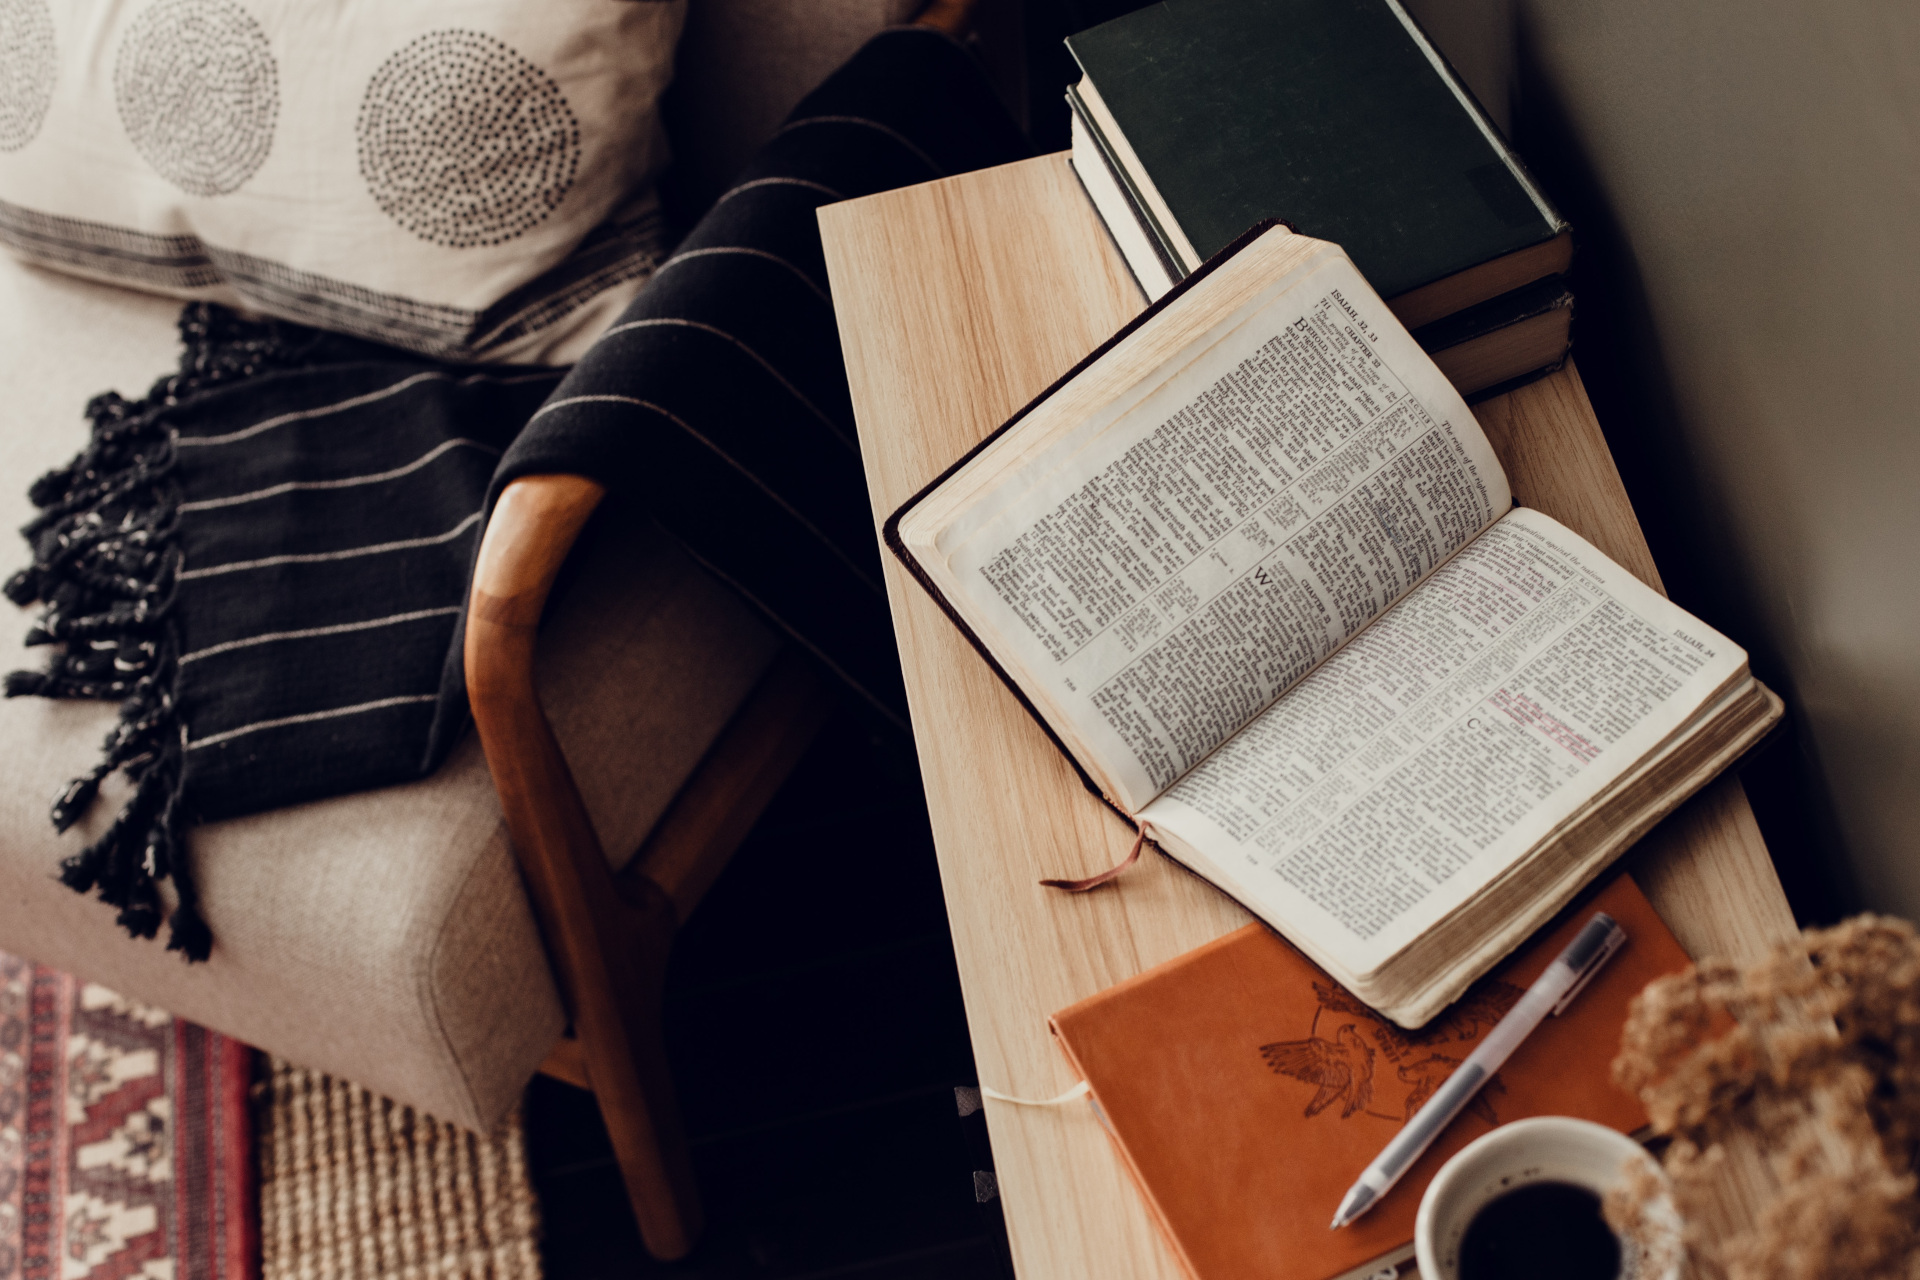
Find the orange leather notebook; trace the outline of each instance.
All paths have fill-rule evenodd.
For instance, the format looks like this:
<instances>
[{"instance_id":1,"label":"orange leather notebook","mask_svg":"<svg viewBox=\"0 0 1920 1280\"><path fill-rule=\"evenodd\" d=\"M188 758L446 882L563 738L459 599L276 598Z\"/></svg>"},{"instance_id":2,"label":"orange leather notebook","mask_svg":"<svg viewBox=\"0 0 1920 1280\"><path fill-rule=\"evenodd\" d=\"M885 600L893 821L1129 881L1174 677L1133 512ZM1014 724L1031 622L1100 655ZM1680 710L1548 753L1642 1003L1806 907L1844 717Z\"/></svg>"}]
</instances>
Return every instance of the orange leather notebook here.
<instances>
[{"instance_id":1,"label":"orange leather notebook","mask_svg":"<svg viewBox=\"0 0 1920 1280\"><path fill-rule=\"evenodd\" d=\"M1684 968L1689 960L1634 882L1623 874L1472 987L1464 998L1419 1032L1407 1032L1374 1014L1263 925L1252 924L1063 1010L1051 1019L1060 1044L1092 1091L1094 1104L1178 1258L1194 1280L1315 1280L1368 1275L1411 1257L1414 1218L1423 1189L1447 1158L1498 1123L1540 1114L1578 1115L1630 1133L1647 1123L1640 1103L1611 1085L1609 1073L1630 999L1652 978ZM1375 1209L1340 1233L1327 1228L1342 1195L1379 1151L1597 910L1607 911L1625 928L1630 940L1562 1015L1544 1021L1452 1126Z\"/></svg>"}]
</instances>

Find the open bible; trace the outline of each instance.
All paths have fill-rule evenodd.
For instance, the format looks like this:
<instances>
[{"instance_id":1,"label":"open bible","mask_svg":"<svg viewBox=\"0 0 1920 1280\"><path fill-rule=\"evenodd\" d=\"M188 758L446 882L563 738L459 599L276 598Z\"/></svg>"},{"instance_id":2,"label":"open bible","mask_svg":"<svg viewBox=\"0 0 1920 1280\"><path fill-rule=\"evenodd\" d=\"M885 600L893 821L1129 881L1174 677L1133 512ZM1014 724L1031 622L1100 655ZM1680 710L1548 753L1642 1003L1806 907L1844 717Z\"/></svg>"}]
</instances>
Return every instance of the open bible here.
<instances>
[{"instance_id":1,"label":"open bible","mask_svg":"<svg viewBox=\"0 0 1920 1280\"><path fill-rule=\"evenodd\" d=\"M1241 902L1372 1007L1403 1026L1422 1025L1534 931L1649 827L1735 759L1781 716L1780 700L1751 677L1745 653L1545 514L1515 506L1498 459L1465 403L1337 247L1269 224L1230 246L889 518L885 539L1032 710L1093 788L1164 851Z\"/></svg>"}]
</instances>

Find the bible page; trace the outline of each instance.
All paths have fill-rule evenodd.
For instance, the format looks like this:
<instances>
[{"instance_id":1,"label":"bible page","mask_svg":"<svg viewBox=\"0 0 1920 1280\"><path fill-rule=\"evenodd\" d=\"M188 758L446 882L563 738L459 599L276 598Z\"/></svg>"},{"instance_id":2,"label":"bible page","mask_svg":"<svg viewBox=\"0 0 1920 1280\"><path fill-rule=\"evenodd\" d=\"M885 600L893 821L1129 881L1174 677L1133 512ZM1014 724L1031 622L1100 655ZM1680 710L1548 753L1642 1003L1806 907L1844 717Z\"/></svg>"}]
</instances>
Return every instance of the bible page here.
<instances>
[{"instance_id":1,"label":"bible page","mask_svg":"<svg viewBox=\"0 0 1920 1280\"><path fill-rule=\"evenodd\" d=\"M1021 684L1083 748L1116 801L1132 813L1173 783L1510 508L1505 474L1465 403L1341 253L1333 252L1264 291L1188 348L1183 358L1120 403L1111 422L1071 436L1071 450L1055 450L1041 475L1004 488L941 535L942 557L960 607Z\"/></svg>"},{"instance_id":2,"label":"bible page","mask_svg":"<svg viewBox=\"0 0 1920 1280\"><path fill-rule=\"evenodd\" d=\"M1655 592L1549 516L1522 508L1509 514L1141 814L1170 848L1190 856L1315 958L1364 976L1490 883L1671 736L1747 670L1743 650Z\"/></svg>"}]
</instances>

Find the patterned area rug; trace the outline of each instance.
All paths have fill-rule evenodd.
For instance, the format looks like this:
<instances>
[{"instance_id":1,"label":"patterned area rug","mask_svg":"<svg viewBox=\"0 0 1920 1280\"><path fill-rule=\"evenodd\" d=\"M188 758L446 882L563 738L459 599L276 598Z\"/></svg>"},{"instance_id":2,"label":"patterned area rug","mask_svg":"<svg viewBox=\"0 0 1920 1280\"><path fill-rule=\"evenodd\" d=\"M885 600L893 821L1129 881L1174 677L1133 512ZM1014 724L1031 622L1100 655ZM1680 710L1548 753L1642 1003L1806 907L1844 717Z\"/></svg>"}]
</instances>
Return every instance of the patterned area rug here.
<instances>
[{"instance_id":1,"label":"patterned area rug","mask_svg":"<svg viewBox=\"0 0 1920 1280\"><path fill-rule=\"evenodd\" d=\"M249 1094L253 1052L243 1045L59 972L0 954L0 1280L252 1280L256 1255Z\"/></svg>"},{"instance_id":2,"label":"patterned area rug","mask_svg":"<svg viewBox=\"0 0 1920 1280\"><path fill-rule=\"evenodd\" d=\"M256 1087L254 1049L62 973L0 953L0 1280L540 1280L539 1223L519 1112L496 1134L481 1136L435 1121L357 1087L275 1060L268 1080Z\"/></svg>"},{"instance_id":3,"label":"patterned area rug","mask_svg":"<svg viewBox=\"0 0 1920 1280\"><path fill-rule=\"evenodd\" d=\"M480 1135L432 1120L353 1085L274 1060L260 1148L263 1280L540 1280L539 1215L526 1163L526 1142L518 1109L497 1134Z\"/></svg>"}]
</instances>

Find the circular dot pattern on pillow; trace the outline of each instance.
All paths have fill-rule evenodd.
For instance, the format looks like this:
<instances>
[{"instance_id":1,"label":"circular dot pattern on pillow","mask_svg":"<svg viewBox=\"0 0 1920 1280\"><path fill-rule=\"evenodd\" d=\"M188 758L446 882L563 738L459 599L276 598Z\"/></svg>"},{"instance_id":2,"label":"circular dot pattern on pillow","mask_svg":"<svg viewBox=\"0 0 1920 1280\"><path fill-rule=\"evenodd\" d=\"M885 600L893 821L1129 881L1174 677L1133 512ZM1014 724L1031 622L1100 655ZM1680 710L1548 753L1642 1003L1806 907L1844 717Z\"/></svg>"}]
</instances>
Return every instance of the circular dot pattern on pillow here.
<instances>
[{"instance_id":1,"label":"circular dot pattern on pillow","mask_svg":"<svg viewBox=\"0 0 1920 1280\"><path fill-rule=\"evenodd\" d=\"M272 143L278 106L278 71L264 31L245 10L227 0L163 0L137 17L120 44L113 73L116 103L127 134L142 157L167 180L192 195L225 195L239 189L264 163Z\"/></svg>"},{"instance_id":2,"label":"circular dot pattern on pillow","mask_svg":"<svg viewBox=\"0 0 1920 1280\"><path fill-rule=\"evenodd\" d=\"M558 85L539 67L496 38L473 31L452 29L429 32L410 42L384 62L369 82L358 121L361 172L374 201L400 225L425 241L453 248L500 244L528 232L558 208L574 181L580 160L581 136L578 121Z\"/></svg>"},{"instance_id":3,"label":"circular dot pattern on pillow","mask_svg":"<svg viewBox=\"0 0 1920 1280\"><path fill-rule=\"evenodd\" d=\"M51 100L57 69L53 22L46 0L0 0L0 151L14 152L27 144L37 134Z\"/></svg>"}]
</instances>

